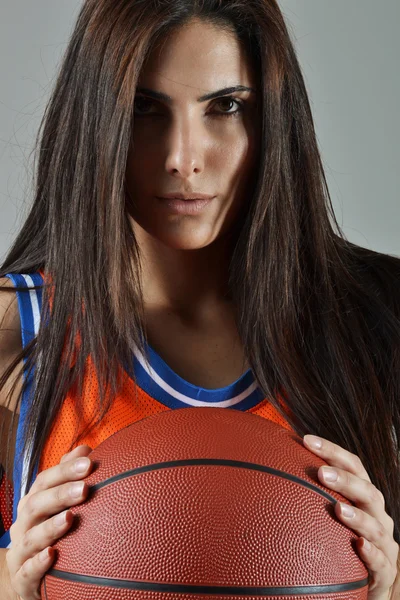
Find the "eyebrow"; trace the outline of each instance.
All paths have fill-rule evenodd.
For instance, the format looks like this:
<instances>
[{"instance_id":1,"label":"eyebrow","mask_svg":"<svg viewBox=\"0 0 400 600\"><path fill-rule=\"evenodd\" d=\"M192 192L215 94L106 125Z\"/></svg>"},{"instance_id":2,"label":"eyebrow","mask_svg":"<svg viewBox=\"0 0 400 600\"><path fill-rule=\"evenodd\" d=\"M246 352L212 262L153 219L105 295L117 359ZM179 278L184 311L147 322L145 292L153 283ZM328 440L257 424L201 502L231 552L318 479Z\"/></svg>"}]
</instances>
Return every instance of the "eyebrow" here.
<instances>
[{"instance_id":1,"label":"eyebrow","mask_svg":"<svg viewBox=\"0 0 400 600\"><path fill-rule=\"evenodd\" d=\"M251 92L256 93L256 90L246 86L239 85L235 86L229 87L213 92L209 93L198 98L197 97L197 102L201 103L212 99L221 97L237 92L247 91ZM146 88L138 87L136 91L140 93L155 99L163 101L171 105L173 101L169 95Z\"/></svg>"}]
</instances>

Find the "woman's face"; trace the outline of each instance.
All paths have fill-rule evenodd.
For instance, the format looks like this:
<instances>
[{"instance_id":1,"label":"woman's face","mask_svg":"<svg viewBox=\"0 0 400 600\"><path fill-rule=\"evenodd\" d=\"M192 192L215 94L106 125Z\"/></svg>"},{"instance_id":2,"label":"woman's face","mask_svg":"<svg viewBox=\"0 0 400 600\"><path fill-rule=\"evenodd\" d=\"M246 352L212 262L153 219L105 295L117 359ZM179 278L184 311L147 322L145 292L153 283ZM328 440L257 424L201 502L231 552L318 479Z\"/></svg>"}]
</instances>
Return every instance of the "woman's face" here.
<instances>
[{"instance_id":1,"label":"woman's face","mask_svg":"<svg viewBox=\"0 0 400 600\"><path fill-rule=\"evenodd\" d=\"M162 49L151 52L140 76L135 101L132 144L128 158L126 175L128 210L134 229L140 228L167 246L176 249L200 249L229 233L242 217L253 191L259 148L259 119L257 105L259 93L256 89L256 75L250 61L235 35L210 24L195 20L174 33L163 43ZM206 194L214 197L200 211L190 212L194 202L183 204L183 210L172 207L163 197L175 193L187 195ZM242 91L220 91L238 86L250 88ZM205 98L212 93L215 98Z\"/></svg>"}]
</instances>

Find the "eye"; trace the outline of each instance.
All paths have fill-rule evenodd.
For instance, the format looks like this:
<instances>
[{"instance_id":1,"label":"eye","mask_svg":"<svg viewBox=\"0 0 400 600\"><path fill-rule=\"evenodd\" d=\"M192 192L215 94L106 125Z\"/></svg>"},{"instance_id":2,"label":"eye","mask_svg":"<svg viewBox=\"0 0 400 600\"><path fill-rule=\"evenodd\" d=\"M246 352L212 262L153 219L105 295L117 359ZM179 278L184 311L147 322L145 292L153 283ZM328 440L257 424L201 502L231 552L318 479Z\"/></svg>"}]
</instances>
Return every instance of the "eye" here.
<instances>
[{"instance_id":1,"label":"eye","mask_svg":"<svg viewBox=\"0 0 400 600\"><path fill-rule=\"evenodd\" d=\"M233 116L237 115L243 111L243 103L232 97L228 96L218 99L215 104L220 105L227 107L228 111L223 110L222 112L217 112L218 115L223 116ZM232 111L229 111L229 105L232 105L236 106L236 110Z\"/></svg>"},{"instance_id":2,"label":"eye","mask_svg":"<svg viewBox=\"0 0 400 600\"><path fill-rule=\"evenodd\" d=\"M212 111L210 114L225 117L233 117L239 115L239 113L243 112L243 102L236 99L230 96L226 96L216 100L213 105L222 107L222 110ZM157 115L157 112L150 112L149 109L156 103L152 100L142 95L136 95L134 103L134 114L137 116ZM235 111L230 109L235 108Z\"/></svg>"},{"instance_id":3,"label":"eye","mask_svg":"<svg viewBox=\"0 0 400 600\"><path fill-rule=\"evenodd\" d=\"M140 116L143 114L148 114L148 111L146 111L146 106L154 104L154 102L144 96L137 95L135 98L134 105L134 109L135 115ZM139 108L139 112L138 113L137 108Z\"/></svg>"}]
</instances>

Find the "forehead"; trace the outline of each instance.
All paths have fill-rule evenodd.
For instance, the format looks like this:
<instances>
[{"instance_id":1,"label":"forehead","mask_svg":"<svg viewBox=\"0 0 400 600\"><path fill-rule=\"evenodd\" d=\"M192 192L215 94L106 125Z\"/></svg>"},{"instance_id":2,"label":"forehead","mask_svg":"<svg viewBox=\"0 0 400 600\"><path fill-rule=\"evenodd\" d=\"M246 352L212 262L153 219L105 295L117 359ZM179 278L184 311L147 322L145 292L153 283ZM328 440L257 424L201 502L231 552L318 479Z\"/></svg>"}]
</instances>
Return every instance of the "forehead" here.
<instances>
[{"instance_id":1,"label":"forehead","mask_svg":"<svg viewBox=\"0 0 400 600\"><path fill-rule=\"evenodd\" d=\"M172 95L174 91L179 94L196 95L202 91L206 92L232 85L255 85L255 76L252 63L236 34L210 23L194 20L180 28L169 33L167 38L163 40L149 55L144 66L139 79L139 85L149 87L155 86Z\"/></svg>"}]
</instances>

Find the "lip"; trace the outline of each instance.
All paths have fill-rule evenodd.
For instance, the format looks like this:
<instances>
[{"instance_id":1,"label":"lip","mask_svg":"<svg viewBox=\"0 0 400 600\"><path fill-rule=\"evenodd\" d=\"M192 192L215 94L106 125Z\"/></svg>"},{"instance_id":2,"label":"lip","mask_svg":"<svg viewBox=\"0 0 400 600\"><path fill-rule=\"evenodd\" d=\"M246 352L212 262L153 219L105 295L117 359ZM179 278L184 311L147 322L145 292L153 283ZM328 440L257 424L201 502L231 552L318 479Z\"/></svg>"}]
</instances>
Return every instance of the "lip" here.
<instances>
[{"instance_id":1,"label":"lip","mask_svg":"<svg viewBox=\"0 0 400 600\"><path fill-rule=\"evenodd\" d=\"M178 214L192 215L197 214L203 211L212 201L213 197L204 198L184 199L180 199L175 196L171 198L165 198L157 197L160 203L160 205L170 212Z\"/></svg>"},{"instance_id":2,"label":"lip","mask_svg":"<svg viewBox=\"0 0 400 600\"><path fill-rule=\"evenodd\" d=\"M161 199L175 199L187 201L200 200L212 200L215 196L195 192L190 194L185 194L176 192L176 193L165 194L162 196L157 196L157 198Z\"/></svg>"}]
</instances>

